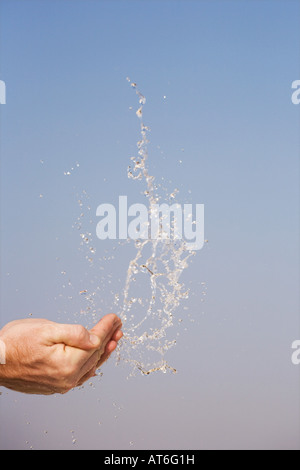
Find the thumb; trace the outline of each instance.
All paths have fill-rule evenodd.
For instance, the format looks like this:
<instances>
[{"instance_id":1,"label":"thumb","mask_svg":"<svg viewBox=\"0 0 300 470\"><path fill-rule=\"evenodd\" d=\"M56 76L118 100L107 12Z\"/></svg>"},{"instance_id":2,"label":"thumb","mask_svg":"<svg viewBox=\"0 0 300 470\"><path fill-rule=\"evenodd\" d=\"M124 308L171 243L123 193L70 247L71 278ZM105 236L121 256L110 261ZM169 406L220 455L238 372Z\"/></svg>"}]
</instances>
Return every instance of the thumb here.
<instances>
[{"instance_id":1,"label":"thumb","mask_svg":"<svg viewBox=\"0 0 300 470\"><path fill-rule=\"evenodd\" d=\"M100 338L101 344L105 343L106 344L112 337L117 330L121 328L122 324L121 320L117 315L113 314L109 314L105 316L91 329L91 333L94 334Z\"/></svg>"},{"instance_id":2,"label":"thumb","mask_svg":"<svg viewBox=\"0 0 300 470\"><path fill-rule=\"evenodd\" d=\"M55 324L54 332L51 337L53 343L57 344L62 343L69 346L85 350L98 349L100 345L100 340L98 336L90 332L82 326L80 325L59 324Z\"/></svg>"}]
</instances>

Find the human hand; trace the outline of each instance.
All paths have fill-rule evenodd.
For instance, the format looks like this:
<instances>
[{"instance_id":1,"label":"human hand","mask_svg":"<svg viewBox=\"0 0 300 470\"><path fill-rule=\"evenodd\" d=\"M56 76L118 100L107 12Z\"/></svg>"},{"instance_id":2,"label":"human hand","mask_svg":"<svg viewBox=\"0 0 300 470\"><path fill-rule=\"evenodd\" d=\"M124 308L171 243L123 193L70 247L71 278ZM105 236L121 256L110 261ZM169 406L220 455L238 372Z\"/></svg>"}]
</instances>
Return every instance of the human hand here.
<instances>
[{"instance_id":1,"label":"human hand","mask_svg":"<svg viewBox=\"0 0 300 470\"><path fill-rule=\"evenodd\" d=\"M65 393L75 387L82 384L95 374L96 369L102 365L116 348L118 342L123 335L121 331L122 324L120 319L115 314L108 314L103 319L89 331L80 325L64 325L41 319L32 319L18 320L7 324L0 332L0 340L4 342L6 350L6 363L0 366L0 385L16 391L25 393L49 395L55 393Z\"/></svg>"}]
</instances>

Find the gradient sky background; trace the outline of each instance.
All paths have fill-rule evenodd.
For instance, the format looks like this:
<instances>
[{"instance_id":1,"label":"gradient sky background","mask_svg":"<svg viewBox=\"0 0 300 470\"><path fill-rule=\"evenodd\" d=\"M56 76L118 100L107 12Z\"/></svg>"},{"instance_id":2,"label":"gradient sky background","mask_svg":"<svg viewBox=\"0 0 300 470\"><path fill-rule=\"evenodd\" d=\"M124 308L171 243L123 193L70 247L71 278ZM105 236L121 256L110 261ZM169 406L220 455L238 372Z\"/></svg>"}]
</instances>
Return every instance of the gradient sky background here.
<instances>
[{"instance_id":1,"label":"gradient sky background","mask_svg":"<svg viewBox=\"0 0 300 470\"><path fill-rule=\"evenodd\" d=\"M179 309L177 318L183 318L176 348L169 351L168 360L179 372L129 378L126 366L115 367L113 359L103 368L104 377L64 396L42 397L21 395L1 389L0 401L0 449L179 449L300 448L299 367L291 364L291 342L300 338L299 307L299 108L291 103L291 83L300 78L299 56L300 38L300 1L109 0L0 0L1 46L0 78L7 84L7 105L1 105L1 327L10 320L32 316L87 325L91 320L77 314L83 301L77 292L97 279L98 264L90 271L81 252L79 235L72 227L79 211L78 200L84 189L89 195L92 229L97 229L96 207L102 203L116 203L119 195L127 194L132 203L143 201L138 184L128 180L126 171L139 136L139 123L135 115L138 99L126 80L128 75L145 95L144 122L151 127L149 154L150 173L167 179L169 188L179 188L178 201L205 204L206 237L209 241L183 276L191 291L190 299ZM115 262L100 264L105 267L103 285L111 274L113 290L123 289L130 248L118 246ZM112 293L103 287L103 297L99 303L99 317L113 309ZM98 240L94 242L100 259L111 246ZM71 301L65 283L65 278L75 285ZM204 301L202 281L207 289Z\"/></svg>"}]
</instances>

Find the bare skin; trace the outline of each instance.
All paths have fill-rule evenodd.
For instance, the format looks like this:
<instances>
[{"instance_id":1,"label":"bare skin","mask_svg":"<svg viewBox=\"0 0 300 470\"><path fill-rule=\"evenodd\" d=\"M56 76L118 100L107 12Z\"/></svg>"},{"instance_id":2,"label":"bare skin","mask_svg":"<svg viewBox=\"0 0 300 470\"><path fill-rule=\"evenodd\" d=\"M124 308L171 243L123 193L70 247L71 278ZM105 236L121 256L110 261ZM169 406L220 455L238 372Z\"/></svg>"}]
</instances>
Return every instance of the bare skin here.
<instances>
[{"instance_id":1,"label":"bare skin","mask_svg":"<svg viewBox=\"0 0 300 470\"><path fill-rule=\"evenodd\" d=\"M117 346L118 342L123 336L121 329L122 325L121 321L115 314L109 314L103 318L90 331L79 325L64 325L41 319L32 319L18 320L7 324L0 332L0 339L5 344L6 352L6 364L0 364L0 386L24 393L48 395L56 393L65 393L76 387L81 385L95 375L96 370L108 359Z\"/></svg>"}]
</instances>

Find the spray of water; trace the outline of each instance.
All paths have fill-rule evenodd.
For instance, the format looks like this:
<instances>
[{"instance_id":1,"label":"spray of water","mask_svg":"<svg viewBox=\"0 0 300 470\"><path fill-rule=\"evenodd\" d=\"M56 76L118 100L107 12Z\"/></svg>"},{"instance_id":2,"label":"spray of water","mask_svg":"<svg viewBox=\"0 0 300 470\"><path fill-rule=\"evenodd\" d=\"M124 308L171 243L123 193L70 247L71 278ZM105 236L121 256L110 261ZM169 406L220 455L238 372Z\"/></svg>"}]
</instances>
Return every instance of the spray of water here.
<instances>
[{"instance_id":1,"label":"spray of water","mask_svg":"<svg viewBox=\"0 0 300 470\"><path fill-rule=\"evenodd\" d=\"M160 239L135 240L135 255L129 264L125 284L123 291L121 308L119 313L123 321L124 327L124 338L118 352L118 360L127 362L132 366L133 371L138 370L147 375L156 371L166 372L168 370L177 371L169 365L166 359L166 352L176 344L176 340L168 338L168 332L177 320L175 314L182 301L188 298L190 292L180 280L183 272L188 266L188 261L195 253L187 250L185 240L175 240L172 236L166 239L162 231ZM132 163L128 169L128 177L133 180L138 180L144 183L144 193L148 201L149 221L156 205L176 197L176 190L169 195L165 194L159 194L159 185L155 183L155 178L149 174L147 165L148 155L148 138L149 128L143 123L143 108L147 100L138 89L136 84L127 77L127 80L138 96L139 106L136 113L140 123L140 139L137 143L138 157L131 157ZM175 232L171 221L170 233ZM160 220L161 230L164 222Z\"/></svg>"},{"instance_id":2,"label":"spray of water","mask_svg":"<svg viewBox=\"0 0 300 470\"><path fill-rule=\"evenodd\" d=\"M172 219L168 231L170 236L166 237L163 231L167 226L161 215L159 221L162 235L156 239L120 241L112 248L112 252L106 251L102 258L97 258L96 243L92 240L96 225L91 215L91 204L87 192L83 191L78 200L80 214L74 226L80 233L80 246L84 253L89 267L88 274L82 282L79 292L81 299L86 305L80 309L80 318L83 314L87 320L97 321L100 312L114 311L122 318L124 336L117 350L117 364L126 364L130 366L130 375L134 375L138 371L145 375L158 371L165 373L169 370L176 373L176 369L168 364L166 357L167 353L176 343L176 335L173 327L183 321L179 315L179 308L184 300L188 299L189 291L181 280L183 274L195 253L188 250L184 240L175 239ZM137 156L132 157L128 170L128 178L141 184L148 203L149 221L156 205L176 200L177 189L169 191L156 182L154 176L150 175L147 164L148 158L148 135L150 130L143 122L143 109L146 103L146 98L138 89L136 83L126 78L138 98L138 108L136 113L140 126L140 137L137 143ZM112 285L118 269L114 263L118 257L118 250L127 248L131 252L128 245L133 245L133 253L125 274L118 279L119 285L123 285L118 292L114 291ZM108 304L107 297L113 300ZM88 226L84 225L88 219Z\"/></svg>"}]
</instances>

